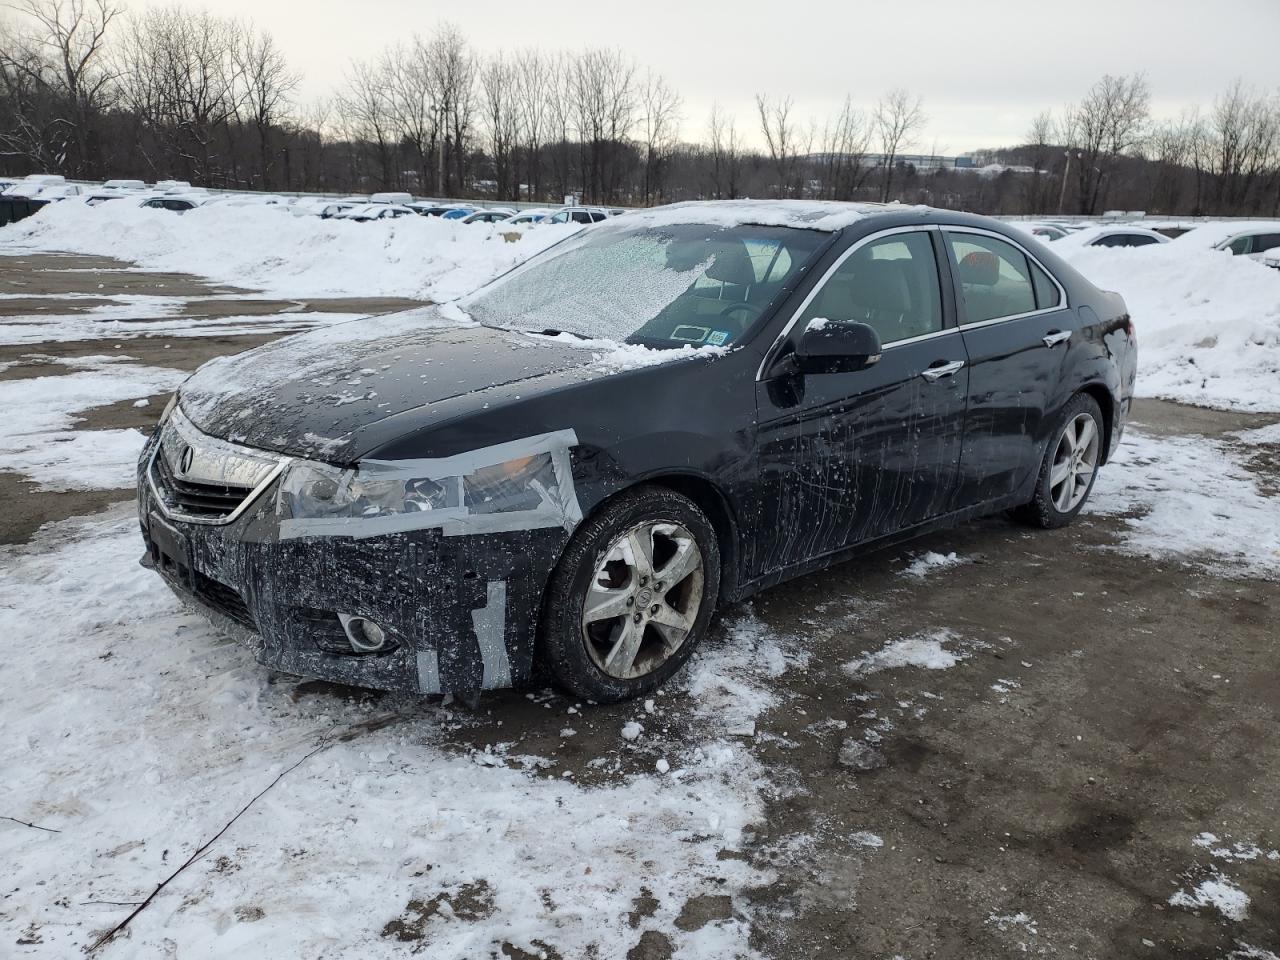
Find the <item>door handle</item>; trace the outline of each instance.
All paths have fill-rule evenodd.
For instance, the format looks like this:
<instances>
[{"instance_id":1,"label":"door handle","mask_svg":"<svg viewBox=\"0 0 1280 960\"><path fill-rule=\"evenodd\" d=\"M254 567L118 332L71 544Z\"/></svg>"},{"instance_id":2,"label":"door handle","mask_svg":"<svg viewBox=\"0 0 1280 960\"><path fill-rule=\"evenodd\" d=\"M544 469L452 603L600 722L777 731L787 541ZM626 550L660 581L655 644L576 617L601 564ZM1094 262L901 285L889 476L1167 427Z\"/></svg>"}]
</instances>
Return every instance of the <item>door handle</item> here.
<instances>
[{"instance_id":1,"label":"door handle","mask_svg":"<svg viewBox=\"0 0 1280 960\"><path fill-rule=\"evenodd\" d=\"M922 371L920 375L931 382L954 374L964 367L965 361L957 360L931 366Z\"/></svg>"},{"instance_id":2,"label":"door handle","mask_svg":"<svg viewBox=\"0 0 1280 960\"><path fill-rule=\"evenodd\" d=\"M1068 340L1073 336L1072 331L1069 330L1065 331L1052 331L1042 338L1045 345L1050 348Z\"/></svg>"}]
</instances>

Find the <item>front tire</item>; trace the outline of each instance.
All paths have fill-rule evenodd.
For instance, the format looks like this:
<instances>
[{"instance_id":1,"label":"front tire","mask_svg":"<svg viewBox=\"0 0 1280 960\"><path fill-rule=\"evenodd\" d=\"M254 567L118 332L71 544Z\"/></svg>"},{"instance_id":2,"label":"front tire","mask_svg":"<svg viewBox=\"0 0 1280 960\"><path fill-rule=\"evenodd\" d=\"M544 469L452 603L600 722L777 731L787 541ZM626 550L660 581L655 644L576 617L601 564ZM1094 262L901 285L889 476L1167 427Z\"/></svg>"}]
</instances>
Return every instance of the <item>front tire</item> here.
<instances>
[{"instance_id":1,"label":"front tire","mask_svg":"<svg viewBox=\"0 0 1280 960\"><path fill-rule=\"evenodd\" d=\"M1087 394L1076 394L1064 408L1040 466L1034 497L1029 503L1015 512L1015 516L1027 523L1047 529L1061 528L1071 523L1083 508L1093 487L1103 455L1104 428L1101 411L1096 401Z\"/></svg>"},{"instance_id":2,"label":"front tire","mask_svg":"<svg viewBox=\"0 0 1280 960\"><path fill-rule=\"evenodd\" d=\"M682 667L706 631L715 609L720 583L720 558L716 532L701 510L688 498L662 487L642 487L613 499L576 531L552 575L545 598L540 635L540 658L558 685L577 696L601 703L631 699L655 688Z\"/></svg>"}]
</instances>

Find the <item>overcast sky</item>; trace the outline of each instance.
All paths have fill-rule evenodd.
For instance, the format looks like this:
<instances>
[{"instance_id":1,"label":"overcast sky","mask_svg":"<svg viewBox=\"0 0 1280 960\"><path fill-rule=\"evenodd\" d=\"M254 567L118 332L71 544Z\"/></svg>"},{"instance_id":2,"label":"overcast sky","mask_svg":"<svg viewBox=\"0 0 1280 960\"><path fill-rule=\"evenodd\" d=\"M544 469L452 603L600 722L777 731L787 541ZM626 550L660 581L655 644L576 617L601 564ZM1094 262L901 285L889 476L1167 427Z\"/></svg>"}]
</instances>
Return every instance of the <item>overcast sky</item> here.
<instances>
[{"instance_id":1,"label":"overcast sky","mask_svg":"<svg viewBox=\"0 0 1280 960\"><path fill-rule=\"evenodd\" d=\"M701 140L711 105L718 101L736 116L739 128L757 140L753 97L758 91L794 97L798 116L820 118L836 111L846 92L868 107L887 89L900 86L922 95L930 122L917 148L952 153L1019 142L1036 112L1075 100L1103 73L1146 72L1158 114L1175 115L1187 104L1207 103L1237 75L1259 87L1280 91L1280 0L910 0L906 2L847 0L652 0L618 3L601 0L490 0L444 3L428 0L211 0L206 7L217 14L246 16L273 33L304 78L302 96L307 99L329 96L352 58L370 58L397 39L427 33L442 19L457 24L481 53L530 45L549 50L613 45L665 76L684 98L682 136Z\"/></svg>"}]
</instances>

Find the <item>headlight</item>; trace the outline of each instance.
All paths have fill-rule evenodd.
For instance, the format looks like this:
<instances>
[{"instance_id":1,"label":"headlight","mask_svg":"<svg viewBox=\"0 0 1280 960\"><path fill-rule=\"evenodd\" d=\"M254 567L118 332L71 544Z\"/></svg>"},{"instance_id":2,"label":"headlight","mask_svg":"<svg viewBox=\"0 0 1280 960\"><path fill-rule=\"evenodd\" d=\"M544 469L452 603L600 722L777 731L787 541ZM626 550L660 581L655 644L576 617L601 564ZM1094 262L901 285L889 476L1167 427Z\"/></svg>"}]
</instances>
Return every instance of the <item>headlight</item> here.
<instances>
[{"instance_id":1,"label":"headlight","mask_svg":"<svg viewBox=\"0 0 1280 960\"><path fill-rule=\"evenodd\" d=\"M556 473L550 453L540 453L448 475L431 476L395 462L371 461L346 469L308 461L294 461L283 477L277 497L279 517L288 520L343 520L389 518L439 511L439 516L422 520L462 519L468 516L537 510L558 504Z\"/></svg>"}]
</instances>

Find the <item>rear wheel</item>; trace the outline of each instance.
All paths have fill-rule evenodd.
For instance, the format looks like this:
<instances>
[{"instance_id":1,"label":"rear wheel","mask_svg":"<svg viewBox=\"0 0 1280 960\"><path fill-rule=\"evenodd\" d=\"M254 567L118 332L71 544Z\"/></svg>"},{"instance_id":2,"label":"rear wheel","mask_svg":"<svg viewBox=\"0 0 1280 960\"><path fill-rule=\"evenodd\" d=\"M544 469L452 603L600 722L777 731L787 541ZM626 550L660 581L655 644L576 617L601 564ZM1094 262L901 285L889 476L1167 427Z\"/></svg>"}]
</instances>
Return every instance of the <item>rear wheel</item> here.
<instances>
[{"instance_id":1,"label":"rear wheel","mask_svg":"<svg viewBox=\"0 0 1280 960\"><path fill-rule=\"evenodd\" d=\"M651 690L674 673L686 661L705 632L715 608L720 576L719 549L714 529L693 501L665 488L647 487L620 496L577 530L553 574L544 607L541 635L541 659L558 684L576 695L599 702L623 700Z\"/></svg>"},{"instance_id":2,"label":"rear wheel","mask_svg":"<svg viewBox=\"0 0 1280 960\"><path fill-rule=\"evenodd\" d=\"M1096 401L1086 394L1077 394L1066 406L1040 467L1035 494L1030 502L1015 512L1019 519L1044 528L1057 528L1069 524L1083 508L1092 489L1102 457L1104 432L1101 411Z\"/></svg>"}]
</instances>

